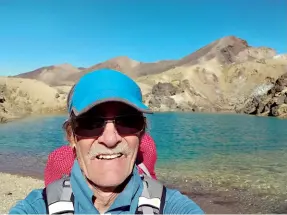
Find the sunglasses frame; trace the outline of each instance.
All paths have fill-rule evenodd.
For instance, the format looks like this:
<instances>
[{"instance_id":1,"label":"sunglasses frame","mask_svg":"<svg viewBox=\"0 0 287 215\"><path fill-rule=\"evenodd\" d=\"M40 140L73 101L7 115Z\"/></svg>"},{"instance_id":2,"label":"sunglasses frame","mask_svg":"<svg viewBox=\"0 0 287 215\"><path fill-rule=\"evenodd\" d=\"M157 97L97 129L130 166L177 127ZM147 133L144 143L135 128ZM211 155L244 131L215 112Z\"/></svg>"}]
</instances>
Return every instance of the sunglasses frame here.
<instances>
[{"instance_id":1,"label":"sunglasses frame","mask_svg":"<svg viewBox=\"0 0 287 215\"><path fill-rule=\"evenodd\" d=\"M113 117L96 117L99 118L104 119L104 122L101 128L102 129L103 129L100 135L90 136L84 136L76 134L75 129L73 125L76 120L80 118L87 118L85 117L80 116L78 117L71 117L69 121L70 121L72 130L74 135L77 137L82 138L97 138L102 135L103 132L107 123L110 122L112 122L114 125L117 132L120 136L137 135L138 135L143 132L146 128L146 118L144 115L140 114L128 114L126 115L121 115ZM144 122L143 124L143 128L139 131L135 133L127 134L122 134L118 131L116 123L116 118L123 117L125 116L140 116L142 117Z\"/></svg>"}]
</instances>

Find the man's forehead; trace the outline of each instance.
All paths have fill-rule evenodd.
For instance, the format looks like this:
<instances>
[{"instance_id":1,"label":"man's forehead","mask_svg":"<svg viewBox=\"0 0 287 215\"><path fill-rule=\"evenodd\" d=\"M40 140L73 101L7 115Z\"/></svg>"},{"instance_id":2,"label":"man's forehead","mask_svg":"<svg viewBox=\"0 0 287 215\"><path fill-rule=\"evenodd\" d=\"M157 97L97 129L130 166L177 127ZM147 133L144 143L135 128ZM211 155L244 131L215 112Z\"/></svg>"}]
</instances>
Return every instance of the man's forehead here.
<instances>
[{"instance_id":1,"label":"man's forehead","mask_svg":"<svg viewBox=\"0 0 287 215\"><path fill-rule=\"evenodd\" d=\"M128 105L121 102L106 102L101 104L100 104L91 109L87 114L91 115L89 114L100 116L107 116L122 115L138 113L138 111L134 108Z\"/></svg>"}]
</instances>

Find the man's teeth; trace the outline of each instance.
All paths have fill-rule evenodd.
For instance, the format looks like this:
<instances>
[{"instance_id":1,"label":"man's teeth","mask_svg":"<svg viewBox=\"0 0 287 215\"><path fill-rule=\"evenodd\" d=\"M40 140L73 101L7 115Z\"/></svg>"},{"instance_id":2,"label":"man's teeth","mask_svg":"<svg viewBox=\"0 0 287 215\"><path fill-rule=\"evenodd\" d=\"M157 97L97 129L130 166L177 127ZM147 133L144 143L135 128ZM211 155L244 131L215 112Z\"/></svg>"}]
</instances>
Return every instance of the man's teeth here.
<instances>
[{"instance_id":1,"label":"man's teeth","mask_svg":"<svg viewBox=\"0 0 287 215\"><path fill-rule=\"evenodd\" d=\"M122 156L124 154L119 153L117 154L103 155L98 155L97 158L100 159L108 159L106 160L118 158Z\"/></svg>"}]
</instances>

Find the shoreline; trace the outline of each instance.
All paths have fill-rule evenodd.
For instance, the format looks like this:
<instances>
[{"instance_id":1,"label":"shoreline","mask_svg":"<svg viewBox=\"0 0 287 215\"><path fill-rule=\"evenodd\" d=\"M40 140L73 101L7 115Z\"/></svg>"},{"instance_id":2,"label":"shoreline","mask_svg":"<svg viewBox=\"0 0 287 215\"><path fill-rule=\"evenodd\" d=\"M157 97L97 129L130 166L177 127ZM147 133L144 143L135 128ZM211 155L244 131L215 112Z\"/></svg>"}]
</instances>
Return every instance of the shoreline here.
<instances>
[{"instance_id":1,"label":"shoreline","mask_svg":"<svg viewBox=\"0 0 287 215\"><path fill-rule=\"evenodd\" d=\"M170 181L159 173L158 175L159 181L161 181L170 188L179 190L184 194L188 196L202 208L206 214L242 214L262 213L266 214L275 213L287 213L287 200L281 199L266 198L266 197L253 194L247 190L238 190L234 189L222 191L219 190L215 187L210 187L207 183L200 181L187 181L182 178L175 181ZM2 202L0 206L0 213L8 213L10 208L18 201L26 197L28 193L35 189L44 188L43 177L37 176L31 176L20 174L15 174L0 172L0 198Z\"/></svg>"},{"instance_id":2,"label":"shoreline","mask_svg":"<svg viewBox=\"0 0 287 215\"><path fill-rule=\"evenodd\" d=\"M0 118L4 121L0 120L0 125L3 124L5 124L21 120L23 120L31 118L45 117L56 116L63 116L68 114L67 112L63 111L55 111L57 112L43 113L39 113L27 114L19 116L8 117L6 116L1 118L1 115Z\"/></svg>"},{"instance_id":3,"label":"shoreline","mask_svg":"<svg viewBox=\"0 0 287 215\"><path fill-rule=\"evenodd\" d=\"M209 112L201 111L203 112L185 111L154 111L154 114L176 113L183 114L187 113L202 114L209 114L228 115L236 115L256 117L262 117L264 118L269 117L283 120L287 120L287 115L285 116L278 116L278 117L262 115L256 115L250 114L238 113L235 111L229 111L213 112ZM27 114L20 116L6 117L8 116L2 117L0 115L0 125L9 123L24 119L36 117L40 117L59 116L66 115L68 116L66 111L57 111L55 112L39 113Z\"/></svg>"}]
</instances>

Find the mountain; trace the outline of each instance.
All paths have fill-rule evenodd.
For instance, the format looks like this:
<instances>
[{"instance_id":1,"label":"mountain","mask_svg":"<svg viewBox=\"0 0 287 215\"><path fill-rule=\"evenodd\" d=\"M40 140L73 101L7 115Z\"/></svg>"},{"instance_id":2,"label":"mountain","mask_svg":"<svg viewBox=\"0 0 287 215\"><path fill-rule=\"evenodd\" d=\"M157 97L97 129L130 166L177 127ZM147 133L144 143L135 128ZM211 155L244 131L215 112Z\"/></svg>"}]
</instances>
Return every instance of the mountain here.
<instances>
[{"instance_id":1,"label":"mountain","mask_svg":"<svg viewBox=\"0 0 287 215\"><path fill-rule=\"evenodd\" d=\"M73 74L80 73L85 68L76 68L69 64L62 64L60 65L48 66L40 68L30 72L24 73L14 76L15 77L20 78L35 79L43 82L49 85L53 86L62 85L66 85L65 80L66 82L67 77L68 77Z\"/></svg>"},{"instance_id":2,"label":"mountain","mask_svg":"<svg viewBox=\"0 0 287 215\"><path fill-rule=\"evenodd\" d=\"M112 59L106 61L92 66L82 71L82 73L73 74L67 77L67 80L73 82L77 81L83 75L89 72L100 69L105 68L109 68L117 70L122 72L128 75L133 78L140 77L145 75L156 74L163 72L173 67L176 61L169 60L165 60L157 62L151 63L145 63L136 61L129 58L125 56L121 56L121 57L112 58Z\"/></svg>"},{"instance_id":3,"label":"mountain","mask_svg":"<svg viewBox=\"0 0 287 215\"><path fill-rule=\"evenodd\" d=\"M89 72L103 68L111 68L122 72L135 79L141 88L144 96L144 100L146 104L156 111L165 111L167 110L221 112L235 112L236 108L242 106L250 97L255 89L270 79L276 79L286 72L287 64L286 54L277 55L276 50L268 47L251 47L246 40L233 36L227 36L214 41L198 50L178 60L166 60L150 63L136 61L125 56L119 56L97 64L87 68L77 68L67 64L55 66L44 67L34 71L18 75L17 77L36 79L56 88L60 93L67 93L72 85L83 75Z\"/></svg>"},{"instance_id":4,"label":"mountain","mask_svg":"<svg viewBox=\"0 0 287 215\"><path fill-rule=\"evenodd\" d=\"M245 101L255 87L263 82L269 77L276 78L284 73L287 62L281 57L273 58L277 55L275 50L267 47L250 47L246 41L236 37L232 36L219 39L191 54L177 61L172 68L159 74L155 74L137 78L138 83L145 84L145 87L150 86L150 92L145 95L146 104L158 111L167 110L193 110L213 112L223 111L234 112L235 106L239 105Z\"/></svg>"},{"instance_id":5,"label":"mountain","mask_svg":"<svg viewBox=\"0 0 287 215\"><path fill-rule=\"evenodd\" d=\"M162 72L178 67L185 66L189 66L199 64L206 61L215 60L220 64L229 64L237 61L244 57L249 56L249 53L241 53L242 57L236 57L242 51L249 48L246 41L240 39L233 36L229 36L215 41L210 44L183 58L178 60L164 60L152 63L148 63L138 62L129 58L125 56L119 57L114 58L109 60L95 65L86 69L82 73L72 74L66 79L73 82L78 80L82 75L95 70L103 68L110 68L118 70L128 75L133 78L162 73Z\"/></svg>"},{"instance_id":6,"label":"mountain","mask_svg":"<svg viewBox=\"0 0 287 215\"><path fill-rule=\"evenodd\" d=\"M109 68L117 70L122 72L132 77L133 77L133 68L140 64L140 63L129 58L124 56L120 56L120 57L113 58L104 62L96 64L88 68L82 70L81 73L75 73L68 76L66 80L72 82L72 83L76 81L83 75L91 71L92 71L104 68Z\"/></svg>"},{"instance_id":7,"label":"mountain","mask_svg":"<svg viewBox=\"0 0 287 215\"><path fill-rule=\"evenodd\" d=\"M30 78L39 80L51 85L61 85L72 84L76 81L83 75L89 72L103 68L109 68L118 70L134 78L161 73L177 67L189 66L201 64L212 61L217 63L216 67L231 64L235 62L243 62L247 60L265 58L275 56L275 50L267 48L257 48L249 47L246 41L234 36L229 36L217 40L196 51L193 53L178 60L165 60L149 63L139 62L124 56L116 57L94 65L88 68L77 68L67 64L53 66L43 67L36 70L15 76L15 77Z\"/></svg>"}]
</instances>

